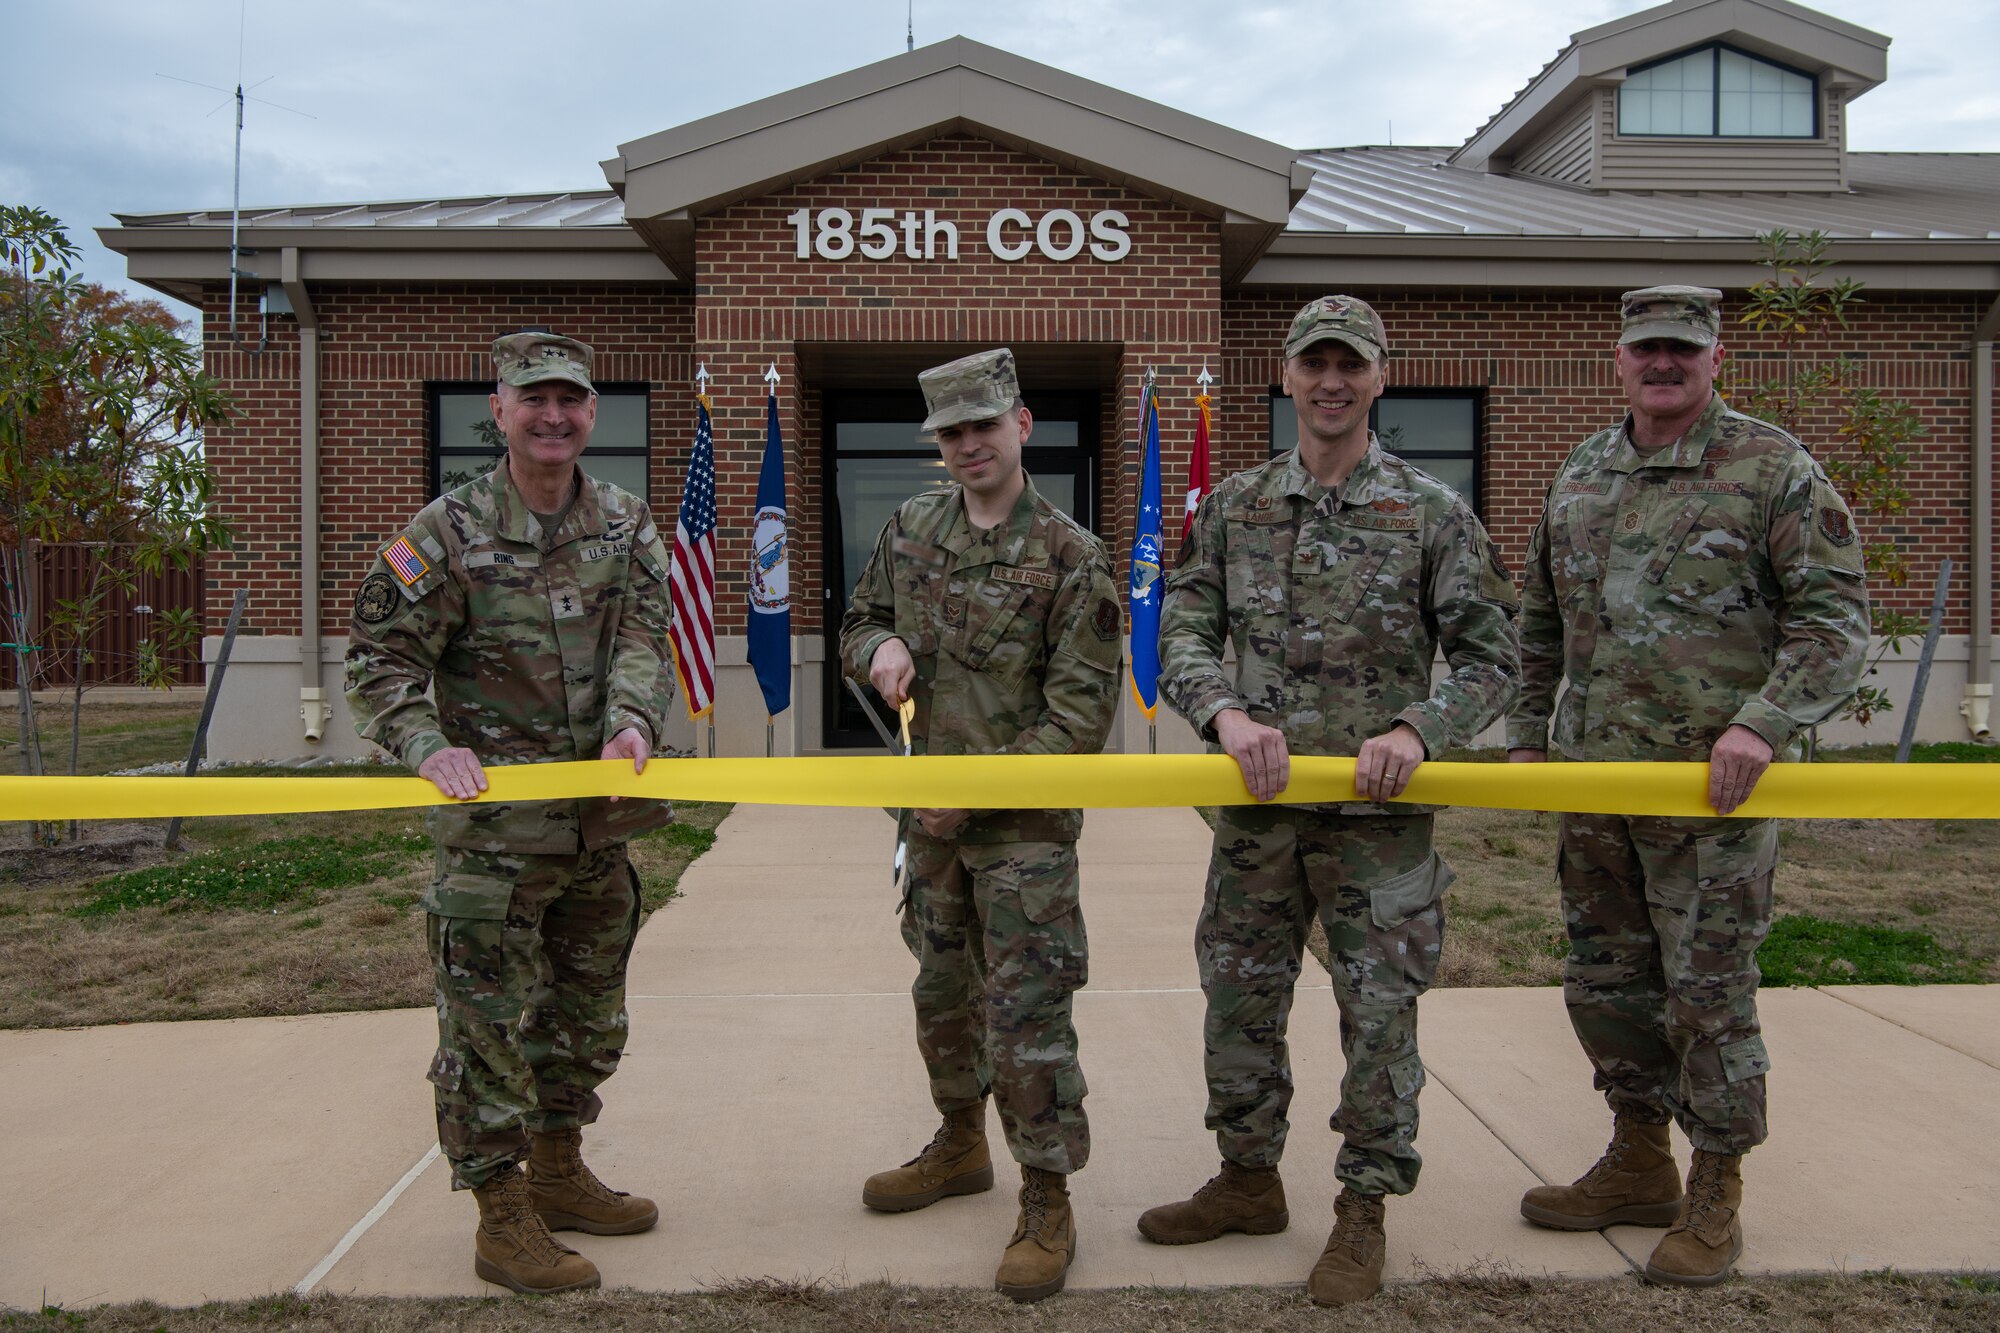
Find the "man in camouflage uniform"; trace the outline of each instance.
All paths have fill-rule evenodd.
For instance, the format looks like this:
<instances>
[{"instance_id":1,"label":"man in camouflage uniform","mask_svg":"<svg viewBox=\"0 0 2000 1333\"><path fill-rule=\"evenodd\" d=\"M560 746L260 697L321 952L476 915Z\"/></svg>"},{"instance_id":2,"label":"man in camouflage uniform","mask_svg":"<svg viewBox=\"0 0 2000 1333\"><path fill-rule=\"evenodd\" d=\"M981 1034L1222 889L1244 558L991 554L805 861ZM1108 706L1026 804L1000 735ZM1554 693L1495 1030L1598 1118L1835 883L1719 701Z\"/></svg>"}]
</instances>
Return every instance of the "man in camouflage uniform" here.
<instances>
[{"instance_id":1,"label":"man in camouflage uniform","mask_svg":"<svg viewBox=\"0 0 2000 1333\"><path fill-rule=\"evenodd\" d=\"M487 788L484 766L600 758L628 760L642 772L669 710L667 560L644 501L585 475L577 465L595 422L591 348L568 337L522 332L494 342L498 381L490 404L508 451L492 472L430 503L380 555L357 595L347 662L348 698L364 734L452 798L468 799ZM658 1217L652 1202L607 1189L580 1159L580 1131L601 1109L596 1087L615 1070L625 1041L624 977L641 903L624 841L672 819L662 801L595 799L440 806L433 813L438 873L424 897L441 1035L432 1071L441 1148L452 1164L454 1188L473 1190L481 1218L474 1249L478 1274L520 1292L597 1287L596 1267L549 1235L551 1228L617 1235L649 1229Z\"/></svg>"},{"instance_id":2,"label":"man in camouflage uniform","mask_svg":"<svg viewBox=\"0 0 2000 1333\"><path fill-rule=\"evenodd\" d=\"M1311 301L1290 325L1282 379L1299 417L1299 449L1225 481L1202 501L1180 565L1169 578L1162 623L1162 692L1176 710L1238 762L1250 794L1265 803L1286 788L1290 753L1356 757L1356 802L1220 808L1195 949L1206 1000L1207 1125L1217 1133L1222 1171L1187 1200L1150 1209L1138 1221L1143 1236L1162 1245L1206 1241L1229 1231L1269 1235L1290 1221L1278 1172L1293 1087L1284 1038L1304 942L1316 914L1328 937L1346 1068L1333 1128L1340 1133L1338 1221L1307 1281L1311 1298L1327 1306L1365 1299L1381 1285L1384 1195L1409 1193L1419 1176L1417 1096L1426 1079L1416 1043L1416 1003L1436 972L1443 924L1441 896L1453 875L1432 847L1433 806L1389 805L1425 758L1470 739L1504 710L1516 689L1515 589L1480 522L1452 489L1381 449L1367 423L1386 382L1387 339L1376 311L1352 296ZM1433 686L1433 662L1441 645L1450 673Z\"/></svg>"},{"instance_id":3,"label":"man in camouflage uniform","mask_svg":"<svg viewBox=\"0 0 2000 1333\"><path fill-rule=\"evenodd\" d=\"M953 484L905 501L881 533L841 626L841 653L849 675L869 681L890 704L915 703L910 737L918 754L1089 754L1102 749L1117 702L1122 620L1104 547L1091 533L1038 495L1020 460L1034 421L1020 399L1011 352L997 348L920 374L933 434ZM1087 948L1075 850L1080 811L923 809L905 813L907 888L902 936L920 965L913 993L919 1046L943 1125L916 1159L867 1180L862 1199L871 1209L906 1211L992 1187L993 1175L984 1133L987 1089L994 1092L1009 1148L1022 1169L1019 1221L998 1269L996 1287L1019 1301L1038 1300L1061 1289L1076 1246L1066 1178L1087 1163L1089 1137L1070 997L1087 979Z\"/></svg>"},{"instance_id":4,"label":"man in camouflage uniform","mask_svg":"<svg viewBox=\"0 0 2000 1333\"><path fill-rule=\"evenodd\" d=\"M1784 431L1729 410L1711 386L1724 356L1715 289L1670 285L1625 293L1616 367L1631 409L1623 424L1588 438L1558 469L1529 548L1522 613L1523 690L1509 725L1510 759L1541 762L1552 742L1568 759L1709 761L1709 800L1720 817L1739 807L1773 759L1796 757L1801 731L1831 716L1856 690L1870 633L1860 543L1849 509L1806 450ZM1614 1137L1604 1156L1575 1184L1530 1189L1520 1206L1530 1222L1562 1229L1595 1229L1618 1223L1669 1227L1645 1270L1656 1281L1703 1286L1724 1280L1742 1250L1740 1157L1766 1137L1765 1078L1768 1062L1755 1007L1757 949L1769 931L1778 841L1775 820L1563 815L1557 865L1570 944L1564 995L1573 1026L1615 1117ZM1667 1141L1671 1115L1695 1149L1684 1194Z\"/></svg>"}]
</instances>

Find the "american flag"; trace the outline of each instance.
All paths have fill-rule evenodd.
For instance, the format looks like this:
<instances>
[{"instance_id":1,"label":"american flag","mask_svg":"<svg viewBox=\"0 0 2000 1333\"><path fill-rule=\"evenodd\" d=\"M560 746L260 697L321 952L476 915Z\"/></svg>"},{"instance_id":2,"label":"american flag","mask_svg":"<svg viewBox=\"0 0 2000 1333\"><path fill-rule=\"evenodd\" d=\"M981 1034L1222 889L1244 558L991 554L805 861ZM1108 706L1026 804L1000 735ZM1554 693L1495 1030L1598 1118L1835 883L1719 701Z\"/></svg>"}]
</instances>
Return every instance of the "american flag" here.
<instances>
[{"instance_id":1,"label":"american flag","mask_svg":"<svg viewBox=\"0 0 2000 1333\"><path fill-rule=\"evenodd\" d=\"M692 456L678 514L671 557L670 584L674 613L670 636L683 695L691 719L708 715L713 708L715 648L713 598L715 578L714 533L716 522L714 464L709 400L704 396L697 397L697 424Z\"/></svg>"}]
</instances>

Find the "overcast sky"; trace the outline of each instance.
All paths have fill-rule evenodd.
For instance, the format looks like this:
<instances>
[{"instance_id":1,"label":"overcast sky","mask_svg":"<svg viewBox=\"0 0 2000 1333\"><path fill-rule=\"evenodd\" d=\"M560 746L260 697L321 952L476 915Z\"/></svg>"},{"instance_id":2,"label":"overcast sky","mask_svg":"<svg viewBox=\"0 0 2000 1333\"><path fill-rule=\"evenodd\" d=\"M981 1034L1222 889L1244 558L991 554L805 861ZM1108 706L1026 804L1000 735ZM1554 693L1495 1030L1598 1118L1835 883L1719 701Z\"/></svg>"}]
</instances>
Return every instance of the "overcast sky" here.
<instances>
[{"instance_id":1,"label":"overcast sky","mask_svg":"<svg viewBox=\"0 0 2000 1333\"><path fill-rule=\"evenodd\" d=\"M97 245L93 233L116 213L229 207L232 122L227 95L155 75L229 88L241 74L252 95L308 115L250 102L243 147L243 202L248 206L604 188L598 164L623 142L904 51L906 0L733 0L721 4L665 0L480 0L124 0L0 3L9 56L0 90L0 202L35 204L57 214L85 246L85 276L123 286L123 261ZM1299 0L1229 4L1198 0L1032 0L1012 5L955 0L914 0L917 45L960 34L1298 149L1372 143L1455 145L1469 135L1579 29L1650 7L1649 0ZM2000 151L2000 9L1993 0L1821 0L1822 11L1893 37L1887 80L1849 113L1849 146L1859 150Z\"/></svg>"}]
</instances>

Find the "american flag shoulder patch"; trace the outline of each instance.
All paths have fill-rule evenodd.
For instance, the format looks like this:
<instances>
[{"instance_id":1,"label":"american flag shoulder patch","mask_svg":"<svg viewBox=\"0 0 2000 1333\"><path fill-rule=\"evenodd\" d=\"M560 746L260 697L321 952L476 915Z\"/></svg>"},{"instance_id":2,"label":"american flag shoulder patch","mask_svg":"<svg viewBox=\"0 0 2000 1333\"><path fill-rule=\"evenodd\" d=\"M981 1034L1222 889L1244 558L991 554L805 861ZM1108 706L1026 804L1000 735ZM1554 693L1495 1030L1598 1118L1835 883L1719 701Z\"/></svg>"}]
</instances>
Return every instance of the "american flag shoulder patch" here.
<instances>
[{"instance_id":1,"label":"american flag shoulder patch","mask_svg":"<svg viewBox=\"0 0 2000 1333\"><path fill-rule=\"evenodd\" d=\"M400 537L383 552L383 557L406 587L413 585L429 571L430 567L406 537Z\"/></svg>"}]
</instances>

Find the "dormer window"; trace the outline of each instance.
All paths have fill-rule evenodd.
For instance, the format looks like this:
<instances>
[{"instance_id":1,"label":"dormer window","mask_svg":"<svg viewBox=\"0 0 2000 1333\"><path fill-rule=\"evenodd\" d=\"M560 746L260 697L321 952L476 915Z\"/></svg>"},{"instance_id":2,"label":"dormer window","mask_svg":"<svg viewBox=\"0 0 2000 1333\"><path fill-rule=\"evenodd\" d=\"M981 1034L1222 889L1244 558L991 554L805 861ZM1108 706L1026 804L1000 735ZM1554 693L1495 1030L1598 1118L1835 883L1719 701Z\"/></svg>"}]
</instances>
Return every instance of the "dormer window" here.
<instances>
[{"instance_id":1,"label":"dormer window","mask_svg":"<svg viewBox=\"0 0 2000 1333\"><path fill-rule=\"evenodd\" d=\"M1618 131L1621 135L1798 138L1813 138L1818 134L1816 82L1812 76L1717 43L1633 69L1619 88Z\"/></svg>"}]
</instances>

